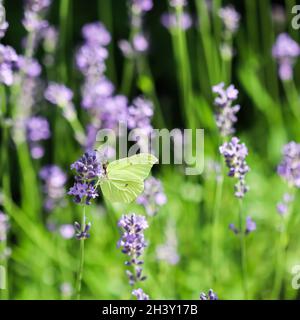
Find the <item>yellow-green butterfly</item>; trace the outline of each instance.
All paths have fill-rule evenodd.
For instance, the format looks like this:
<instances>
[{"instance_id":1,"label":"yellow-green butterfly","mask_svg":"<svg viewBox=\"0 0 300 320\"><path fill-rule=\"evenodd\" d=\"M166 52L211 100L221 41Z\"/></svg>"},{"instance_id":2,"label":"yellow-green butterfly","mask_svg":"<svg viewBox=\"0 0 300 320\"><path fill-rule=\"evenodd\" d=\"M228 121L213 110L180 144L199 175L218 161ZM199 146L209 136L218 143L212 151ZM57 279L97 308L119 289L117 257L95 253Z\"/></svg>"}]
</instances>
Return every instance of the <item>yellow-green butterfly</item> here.
<instances>
[{"instance_id":1,"label":"yellow-green butterfly","mask_svg":"<svg viewBox=\"0 0 300 320\"><path fill-rule=\"evenodd\" d=\"M105 177L101 180L100 185L104 197L111 202L116 202L129 203L136 199L143 191L144 187L144 181L148 176L153 165L158 162L158 159L153 155L146 153L140 153L140 154L114 161L104 166L105 173Z\"/></svg>"}]
</instances>

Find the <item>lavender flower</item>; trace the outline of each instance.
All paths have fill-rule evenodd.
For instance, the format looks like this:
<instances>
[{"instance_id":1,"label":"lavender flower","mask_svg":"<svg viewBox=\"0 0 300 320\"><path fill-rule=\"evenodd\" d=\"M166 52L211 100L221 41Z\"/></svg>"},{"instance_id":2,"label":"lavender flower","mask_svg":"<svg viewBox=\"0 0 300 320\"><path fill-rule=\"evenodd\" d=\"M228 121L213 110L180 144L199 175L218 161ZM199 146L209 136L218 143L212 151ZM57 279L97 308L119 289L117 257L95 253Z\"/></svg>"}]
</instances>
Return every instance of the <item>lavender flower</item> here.
<instances>
[{"instance_id":1,"label":"lavender flower","mask_svg":"<svg viewBox=\"0 0 300 320\"><path fill-rule=\"evenodd\" d=\"M63 108L70 104L72 100L73 96L73 94L72 90L65 86L65 85L52 82L48 86L44 94L46 100L47 100L53 104Z\"/></svg>"},{"instance_id":2,"label":"lavender flower","mask_svg":"<svg viewBox=\"0 0 300 320\"><path fill-rule=\"evenodd\" d=\"M100 177L103 173L103 170L102 165L100 161L97 156L97 153L94 151L90 151L85 153L82 157L71 165L71 169L77 170L76 171L77 175L77 179L83 181L85 180L89 180Z\"/></svg>"},{"instance_id":3,"label":"lavender flower","mask_svg":"<svg viewBox=\"0 0 300 320\"><path fill-rule=\"evenodd\" d=\"M182 7L187 5L187 0L171 0L170 1L169 0L170 6L175 7Z\"/></svg>"},{"instance_id":4,"label":"lavender flower","mask_svg":"<svg viewBox=\"0 0 300 320\"><path fill-rule=\"evenodd\" d=\"M9 220L8 216L3 213L0 210L0 242L8 240L7 239L7 235L9 228Z\"/></svg>"},{"instance_id":5,"label":"lavender flower","mask_svg":"<svg viewBox=\"0 0 300 320\"><path fill-rule=\"evenodd\" d=\"M111 39L111 35L110 34L103 24L99 22L93 22L95 23L90 23L85 25L82 29L82 34L85 40L91 44L93 44L96 46L106 46L110 43Z\"/></svg>"},{"instance_id":6,"label":"lavender flower","mask_svg":"<svg viewBox=\"0 0 300 320\"><path fill-rule=\"evenodd\" d=\"M57 206L62 204L62 200L64 196L65 192L65 188L64 186L66 182L67 178L65 173L57 166L53 165L48 165L43 167L40 171L39 175L43 182L43 190L46 196L44 203L44 207L47 211L51 211Z\"/></svg>"},{"instance_id":7,"label":"lavender flower","mask_svg":"<svg viewBox=\"0 0 300 320\"><path fill-rule=\"evenodd\" d=\"M136 52L141 53L142 53L148 50L149 44L148 40L146 38L143 34L136 34L133 38L133 48Z\"/></svg>"},{"instance_id":8,"label":"lavender flower","mask_svg":"<svg viewBox=\"0 0 300 320\"><path fill-rule=\"evenodd\" d=\"M38 77L41 73L41 66L38 62L38 61L32 58L28 58L23 56L19 56L17 63L18 67L24 74L26 76L30 78L34 78Z\"/></svg>"},{"instance_id":9,"label":"lavender flower","mask_svg":"<svg viewBox=\"0 0 300 320\"><path fill-rule=\"evenodd\" d=\"M89 232L91 228L91 224L90 222L84 225L82 230L82 226L77 222L75 222L74 225L76 233L76 235L75 235L77 240L85 240L89 238L90 236Z\"/></svg>"},{"instance_id":10,"label":"lavender flower","mask_svg":"<svg viewBox=\"0 0 300 320\"><path fill-rule=\"evenodd\" d=\"M232 106L233 101L237 99L238 95L238 90L232 85L228 86L225 90L224 83L220 83L220 84L213 86L212 91L218 94L214 102L217 107L217 112L215 116L217 126L220 132L221 136L229 136L235 132L233 125L237 120L236 113L240 110L240 106L236 105Z\"/></svg>"},{"instance_id":11,"label":"lavender flower","mask_svg":"<svg viewBox=\"0 0 300 320\"><path fill-rule=\"evenodd\" d=\"M81 203L83 199L87 205L91 205L91 200L96 198L98 195L97 191L94 185L95 180L99 179L104 173L102 164L100 160L99 160L95 151L89 151L84 154L81 158L71 165L71 169L76 170L77 175L75 178L76 182L69 190L68 194L74 196L74 201L77 203Z\"/></svg>"},{"instance_id":12,"label":"lavender flower","mask_svg":"<svg viewBox=\"0 0 300 320\"><path fill-rule=\"evenodd\" d=\"M32 33L34 33L34 35L38 34L39 32L48 27L48 23L47 21L42 19L41 17L37 12L29 11L26 10L24 14L24 17L22 21L23 25L27 32Z\"/></svg>"},{"instance_id":13,"label":"lavender flower","mask_svg":"<svg viewBox=\"0 0 300 320\"><path fill-rule=\"evenodd\" d=\"M43 117L39 116L36 116L29 119L28 118L27 125L27 139L31 142L37 142L43 140L47 140L50 136L51 135L49 125L47 119Z\"/></svg>"},{"instance_id":14,"label":"lavender flower","mask_svg":"<svg viewBox=\"0 0 300 320\"><path fill-rule=\"evenodd\" d=\"M146 211L149 216L154 216L159 211L160 207L167 203L167 198L164 192L162 184L159 180L153 177L150 177L144 181L144 190L143 194L138 197L136 201L139 204L144 206Z\"/></svg>"},{"instance_id":15,"label":"lavender flower","mask_svg":"<svg viewBox=\"0 0 300 320\"><path fill-rule=\"evenodd\" d=\"M6 20L5 8L4 7L1 1L0 3L0 39L4 37L9 25L7 21Z\"/></svg>"},{"instance_id":16,"label":"lavender flower","mask_svg":"<svg viewBox=\"0 0 300 320\"><path fill-rule=\"evenodd\" d=\"M52 1L53 0L25 0L25 6L26 10L28 10L39 13L46 9L51 5Z\"/></svg>"},{"instance_id":17,"label":"lavender flower","mask_svg":"<svg viewBox=\"0 0 300 320\"><path fill-rule=\"evenodd\" d=\"M225 27L227 31L231 34L235 33L238 29L239 27L240 15L235 9L233 6L229 5L219 10L219 15L222 20Z\"/></svg>"},{"instance_id":18,"label":"lavender flower","mask_svg":"<svg viewBox=\"0 0 300 320\"><path fill-rule=\"evenodd\" d=\"M13 48L9 46L5 46L1 44L0 45L0 83L2 83L8 86L12 85L14 81L14 70L17 66L18 56Z\"/></svg>"},{"instance_id":19,"label":"lavender flower","mask_svg":"<svg viewBox=\"0 0 300 320\"><path fill-rule=\"evenodd\" d=\"M200 300L218 300L218 297L215 292L211 289L209 289L208 294L207 294L203 292L200 295Z\"/></svg>"},{"instance_id":20,"label":"lavender flower","mask_svg":"<svg viewBox=\"0 0 300 320\"><path fill-rule=\"evenodd\" d=\"M43 42L43 46L44 50L48 53L53 53L56 49L58 41L58 31L54 26L50 26L50 25L42 31L41 35Z\"/></svg>"},{"instance_id":21,"label":"lavender flower","mask_svg":"<svg viewBox=\"0 0 300 320\"><path fill-rule=\"evenodd\" d=\"M144 292L141 288L137 288L139 289L136 289L132 291L132 295L136 297L138 301L139 300L150 300L149 297L150 296L144 293Z\"/></svg>"},{"instance_id":22,"label":"lavender flower","mask_svg":"<svg viewBox=\"0 0 300 320\"><path fill-rule=\"evenodd\" d=\"M146 12L151 10L153 6L153 4L152 0L130 0L132 1L132 5L133 11L137 13L141 13Z\"/></svg>"},{"instance_id":23,"label":"lavender flower","mask_svg":"<svg viewBox=\"0 0 300 320\"><path fill-rule=\"evenodd\" d=\"M170 221L168 227L167 225L166 236L166 240L164 244L160 245L156 248L156 251L157 259L165 262L171 265L175 265L179 262L180 258L180 257L177 250L177 240L175 227L172 222L172 219L170 224Z\"/></svg>"},{"instance_id":24,"label":"lavender flower","mask_svg":"<svg viewBox=\"0 0 300 320\"><path fill-rule=\"evenodd\" d=\"M134 285L136 282L145 280L146 278L142 274L143 269L142 268L143 261L140 258L143 253L146 243L144 237L144 230L148 228L148 224L145 217L133 214L123 215L119 221L118 224L122 231L121 237L118 243L118 247L122 247L122 252L127 255L129 259L126 263L127 266L133 266L133 272L127 270L127 277L128 275L130 285Z\"/></svg>"},{"instance_id":25,"label":"lavender flower","mask_svg":"<svg viewBox=\"0 0 300 320\"><path fill-rule=\"evenodd\" d=\"M249 216L247 216L246 219L246 223L244 232L246 235L256 230L256 222ZM235 234L239 234L240 232L240 231L232 222L229 226L229 229L233 231Z\"/></svg>"},{"instance_id":26,"label":"lavender flower","mask_svg":"<svg viewBox=\"0 0 300 320\"><path fill-rule=\"evenodd\" d=\"M230 142L225 142L219 149L221 154L224 156L226 164L229 169L228 176L231 177L236 178L238 181L235 186L235 196L239 198L243 198L245 194L248 190L248 187L245 182L245 176L249 169L245 159L248 154L248 150L244 143L241 144L239 139L237 137L233 137Z\"/></svg>"},{"instance_id":27,"label":"lavender flower","mask_svg":"<svg viewBox=\"0 0 300 320\"><path fill-rule=\"evenodd\" d=\"M278 61L279 69L279 77L283 80L288 80L292 79L293 73L293 66L296 60L300 54L300 48L299 44L292 39L287 33L282 33L278 35L278 36L274 45L273 44L272 53L273 57Z\"/></svg>"},{"instance_id":28,"label":"lavender flower","mask_svg":"<svg viewBox=\"0 0 300 320\"><path fill-rule=\"evenodd\" d=\"M285 145L282 152L283 154L283 158L277 169L277 173L291 186L298 188L300 188L300 144L297 143L293 141Z\"/></svg>"},{"instance_id":29,"label":"lavender flower","mask_svg":"<svg viewBox=\"0 0 300 320\"><path fill-rule=\"evenodd\" d=\"M133 100L132 104L128 108L128 128L131 129L139 128L144 130L146 133L150 133L152 130L151 120L153 116L154 111L153 110L153 106L152 102L141 97L138 97Z\"/></svg>"},{"instance_id":30,"label":"lavender flower","mask_svg":"<svg viewBox=\"0 0 300 320\"><path fill-rule=\"evenodd\" d=\"M246 228L245 233L248 234L256 230L256 225L255 220L254 222L250 216L249 216L247 217L246 218Z\"/></svg>"},{"instance_id":31,"label":"lavender flower","mask_svg":"<svg viewBox=\"0 0 300 320\"><path fill-rule=\"evenodd\" d=\"M75 233L75 229L73 225L69 224L63 224L65 225L61 225L59 229L60 235L65 239L69 239L73 238Z\"/></svg>"},{"instance_id":32,"label":"lavender flower","mask_svg":"<svg viewBox=\"0 0 300 320\"><path fill-rule=\"evenodd\" d=\"M161 17L161 22L164 27L168 29L174 29L178 28L184 30L188 30L192 25L192 19L189 13L185 12L184 12L179 16L175 15L177 14L169 13L164 13Z\"/></svg>"}]
</instances>

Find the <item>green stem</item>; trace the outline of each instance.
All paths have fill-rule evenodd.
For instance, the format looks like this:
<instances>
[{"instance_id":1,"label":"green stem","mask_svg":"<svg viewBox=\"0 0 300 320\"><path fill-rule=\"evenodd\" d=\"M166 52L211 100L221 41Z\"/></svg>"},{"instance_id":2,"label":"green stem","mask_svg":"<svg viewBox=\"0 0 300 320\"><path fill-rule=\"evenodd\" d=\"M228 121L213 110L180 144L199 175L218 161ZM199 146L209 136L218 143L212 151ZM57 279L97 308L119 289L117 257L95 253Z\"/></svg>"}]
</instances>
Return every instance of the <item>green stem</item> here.
<instances>
[{"instance_id":1,"label":"green stem","mask_svg":"<svg viewBox=\"0 0 300 320\"><path fill-rule=\"evenodd\" d=\"M245 237L244 228L244 219L242 207L242 199L240 199L239 202L239 227L240 231L239 235L240 243L240 247L241 267L241 273L243 286L244 298L246 301L248 298L248 293L247 274L247 268L246 249Z\"/></svg>"},{"instance_id":2,"label":"green stem","mask_svg":"<svg viewBox=\"0 0 300 320\"><path fill-rule=\"evenodd\" d=\"M220 177L217 178L216 189L216 195L214 205L213 213L212 230L212 243L211 241L212 247L211 251L212 255L213 277L214 282L216 283L218 278L217 272L218 268L217 269L217 264L219 253L218 249L219 247L219 239L218 232L219 220L219 216L221 204L223 189L223 183L224 179L223 172Z\"/></svg>"},{"instance_id":3,"label":"green stem","mask_svg":"<svg viewBox=\"0 0 300 320\"><path fill-rule=\"evenodd\" d=\"M288 228L291 217L293 212L294 206L294 200L289 207L286 216L282 216L282 220L280 234L277 245L276 262L275 276L273 289L271 295L272 299L276 299L280 298L281 289L284 279L284 273L287 250L289 240L288 239ZM294 190L290 191L293 198L295 194L295 191Z\"/></svg>"},{"instance_id":4,"label":"green stem","mask_svg":"<svg viewBox=\"0 0 300 320\"><path fill-rule=\"evenodd\" d=\"M76 287L76 294L77 300L80 300L82 283L83 274L84 262L84 245L85 239L83 238L81 239L80 240L80 256L78 272ZM86 215L85 210L86 212L86 207L84 204L83 211L82 222L81 226L82 230L84 230L86 222Z\"/></svg>"}]
</instances>

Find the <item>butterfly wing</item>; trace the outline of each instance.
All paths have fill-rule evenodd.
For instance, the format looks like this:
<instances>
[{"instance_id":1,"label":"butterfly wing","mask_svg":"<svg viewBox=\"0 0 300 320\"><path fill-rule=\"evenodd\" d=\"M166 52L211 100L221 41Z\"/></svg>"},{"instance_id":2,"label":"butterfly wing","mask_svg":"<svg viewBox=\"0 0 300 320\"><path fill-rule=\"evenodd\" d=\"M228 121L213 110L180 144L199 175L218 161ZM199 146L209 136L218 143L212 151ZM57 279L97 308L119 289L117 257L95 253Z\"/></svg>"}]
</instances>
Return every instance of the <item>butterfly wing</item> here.
<instances>
[{"instance_id":1,"label":"butterfly wing","mask_svg":"<svg viewBox=\"0 0 300 320\"><path fill-rule=\"evenodd\" d=\"M158 161L156 157L150 154L143 153L126 158L111 162L107 167L107 178L102 181L100 186L104 196L111 202L118 202L129 203L136 199L139 194L141 194L144 188L144 179L148 176L153 165Z\"/></svg>"}]
</instances>

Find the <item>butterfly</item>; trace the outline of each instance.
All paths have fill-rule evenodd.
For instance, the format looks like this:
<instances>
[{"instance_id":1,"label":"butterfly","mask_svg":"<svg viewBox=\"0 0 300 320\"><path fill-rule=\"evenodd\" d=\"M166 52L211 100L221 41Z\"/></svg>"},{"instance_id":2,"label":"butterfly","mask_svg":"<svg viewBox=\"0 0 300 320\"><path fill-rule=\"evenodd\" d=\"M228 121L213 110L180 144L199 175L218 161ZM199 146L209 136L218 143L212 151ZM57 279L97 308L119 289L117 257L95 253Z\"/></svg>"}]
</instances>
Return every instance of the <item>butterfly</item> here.
<instances>
[{"instance_id":1,"label":"butterfly","mask_svg":"<svg viewBox=\"0 0 300 320\"><path fill-rule=\"evenodd\" d=\"M157 158L151 154L145 153L140 153L140 154L114 161L103 167L105 174L100 183L101 190L105 198L111 202L116 202L129 203L136 199L144 190L144 181L148 176L153 165L158 162Z\"/></svg>"}]
</instances>

